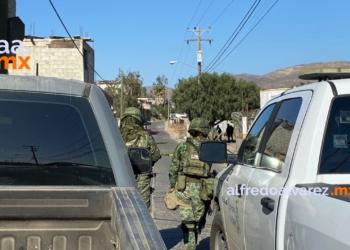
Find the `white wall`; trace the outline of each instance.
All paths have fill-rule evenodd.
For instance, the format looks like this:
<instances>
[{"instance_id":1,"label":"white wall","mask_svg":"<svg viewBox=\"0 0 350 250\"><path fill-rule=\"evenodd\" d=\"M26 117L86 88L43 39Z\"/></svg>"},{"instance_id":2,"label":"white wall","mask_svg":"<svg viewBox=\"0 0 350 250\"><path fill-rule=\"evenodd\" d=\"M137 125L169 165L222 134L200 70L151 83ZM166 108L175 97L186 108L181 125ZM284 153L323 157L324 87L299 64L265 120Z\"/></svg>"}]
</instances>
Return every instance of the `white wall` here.
<instances>
[{"instance_id":1,"label":"white wall","mask_svg":"<svg viewBox=\"0 0 350 250\"><path fill-rule=\"evenodd\" d=\"M272 89L264 90L260 90L260 109L262 109L265 104L271 99L275 96L278 95L283 92L289 89L290 88L279 88L277 89Z\"/></svg>"}]
</instances>

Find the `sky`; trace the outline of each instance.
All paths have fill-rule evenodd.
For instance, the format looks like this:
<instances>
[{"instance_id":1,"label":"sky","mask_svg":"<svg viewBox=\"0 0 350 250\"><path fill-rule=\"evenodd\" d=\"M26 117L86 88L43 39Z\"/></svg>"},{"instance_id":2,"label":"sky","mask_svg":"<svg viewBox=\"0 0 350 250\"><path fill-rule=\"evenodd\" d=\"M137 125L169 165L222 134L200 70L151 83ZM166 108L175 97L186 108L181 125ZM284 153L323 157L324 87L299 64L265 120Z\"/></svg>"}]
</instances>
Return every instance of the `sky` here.
<instances>
[{"instance_id":1,"label":"sky","mask_svg":"<svg viewBox=\"0 0 350 250\"><path fill-rule=\"evenodd\" d=\"M350 0L279 0L258 24L260 19L277 0L153 0L149 1L139 0L94 0L51 0L72 37L80 34L80 27L83 27L83 36L91 37L94 41L91 45L95 51L95 69L104 80L114 80L118 75L119 69L125 72L139 72L143 80L143 86L151 86L159 75L165 75L168 79L168 86L173 88L179 79L197 75L197 42L186 43L185 39L197 39L197 35L187 29L192 30L196 27L202 29L211 28L209 32L202 32L201 39L214 39L210 45L207 41L202 41L202 72L208 71L208 66L231 41L230 38L235 38L213 69L219 73L263 75L272 71L297 65L318 62L349 61L349 47L350 37L349 26L350 16L348 12L350 8ZM68 36L48 0L17 0L17 14L26 25L26 34L44 37L54 36ZM257 7L243 27L239 25L253 5ZM179 61L175 65L169 62L175 60ZM97 75L95 81L101 80Z\"/></svg>"}]
</instances>

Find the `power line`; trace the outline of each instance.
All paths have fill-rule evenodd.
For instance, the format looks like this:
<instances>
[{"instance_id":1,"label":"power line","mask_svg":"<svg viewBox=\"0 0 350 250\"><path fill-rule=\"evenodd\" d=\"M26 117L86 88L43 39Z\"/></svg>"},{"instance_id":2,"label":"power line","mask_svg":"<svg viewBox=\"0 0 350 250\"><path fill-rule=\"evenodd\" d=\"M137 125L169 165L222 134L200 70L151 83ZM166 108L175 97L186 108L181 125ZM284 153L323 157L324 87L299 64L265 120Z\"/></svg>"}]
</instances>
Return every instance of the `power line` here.
<instances>
[{"instance_id":1,"label":"power line","mask_svg":"<svg viewBox=\"0 0 350 250\"><path fill-rule=\"evenodd\" d=\"M235 0L232 0L219 15L209 26L210 27L212 27L215 22L225 13L234 1ZM213 2L213 0L205 12L202 16L200 20L202 19L202 18L205 14ZM186 76L188 75L191 69L191 67L189 67L188 72L187 70ZM192 65L196 59L196 57L194 57L191 64ZM204 39L207 35L207 32L204 36ZM217 69L218 71L225 72L223 71ZM182 67L183 68L184 65L182 65ZM180 72L179 76L181 74ZM204 64L203 66L205 66ZM181 68L181 72L182 70Z\"/></svg>"},{"instance_id":2,"label":"power line","mask_svg":"<svg viewBox=\"0 0 350 250\"><path fill-rule=\"evenodd\" d=\"M191 43L188 47L185 58L184 62L185 62L191 46ZM180 71L178 77L179 78L182 72L184 65L183 63ZM193 38L193 33L192 36Z\"/></svg>"},{"instance_id":3,"label":"power line","mask_svg":"<svg viewBox=\"0 0 350 250\"><path fill-rule=\"evenodd\" d=\"M203 0L200 0L194 13L192 16L192 17L188 25L186 26L189 27L194 17L195 16L202 1ZM182 42L182 44L178 58L178 60L180 59L182 52L184 44L184 42ZM171 78L170 82L172 82L174 76L177 69L177 66L179 65L176 64L173 74ZM186 37L187 31L185 31L185 33L183 41L184 41ZM192 36L193 38L193 33ZM180 73L182 70L181 68L181 70Z\"/></svg>"},{"instance_id":4,"label":"power line","mask_svg":"<svg viewBox=\"0 0 350 250\"><path fill-rule=\"evenodd\" d=\"M208 7L207 8L204 13L201 17L200 19L195 26L197 27L200 22L205 15L212 4L214 0L212 0ZM188 48L184 61L185 63L187 58L187 57L191 44ZM178 77L179 79L182 72L184 65L182 65L179 75L180 76ZM197 11L199 6L198 4L197 8L196 12ZM192 35L191 40L193 37L193 32Z\"/></svg>"},{"instance_id":5,"label":"power line","mask_svg":"<svg viewBox=\"0 0 350 250\"><path fill-rule=\"evenodd\" d=\"M75 43L75 42L69 32L60 16L56 9L51 0L49 0L50 3L56 14L60 21L70 38L77 49L82 56L84 57L84 55L83 54ZM104 80L100 75L89 62L87 62L88 64L99 77L104 81Z\"/></svg>"},{"instance_id":6,"label":"power line","mask_svg":"<svg viewBox=\"0 0 350 250\"><path fill-rule=\"evenodd\" d=\"M243 41L254 29L263 19L270 11L276 4L279 1L277 0L275 2L269 9L260 19L246 35L247 36L244 36L242 40L226 55L226 57L221 60L216 66L218 66L233 52Z\"/></svg>"},{"instance_id":7,"label":"power line","mask_svg":"<svg viewBox=\"0 0 350 250\"><path fill-rule=\"evenodd\" d=\"M213 25L223 14L230 6L234 1L235 0L232 0L219 15L209 26L210 27L214 26ZM188 75L191 69L191 67L189 67L188 72L187 70L186 76ZM191 64L192 65L196 59L196 57L194 57ZM208 33L205 33L204 37L205 39ZM209 8L211 4L210 4L208 8ZM203 14L202 18L204 16ZM220 71L222 70L217 70ZM205 66L204 64L203 66ZM222 72L224 72L223 70Z\"/></svg>"},{"instance_id":8,"label":"power line","mask_svg":"<svg viewBox=\"0 0 350 250\"><path fill-rule=\"evenodd\" d=\"M221 13L209 26L212 27L212 26L223 14L229 7L234 1L235 0L232 0Z\"/></svg>"},{"instance_id":9,"label":"power line","mask_svg":"<svg viewBox=\"0 0 350 250\"><path fill-rule=\"evenodd\" d=\"M242 29L253 13L259 4L261 0L255 0L255 1L246 14L240 23L230 37L222 48L209 65L205 71L208 72L222 56L228 48L232 43ZM236 30L240 29L239 30L239 31Z\"/></svg>"},{"instance_id":10,"label":"power line","mask_svg":"<svg viewBox=\"0 0 350 250\"><path fill-rule=\"evenodd\" d=\"M215 0L212 0L208 7L207 8L204 13L201 17L199 21L197 22L196 27L198 26L200 22L207 12L210 7L214 1Z\"/></svg>"},{"instance_id":11,"label":"power line","mask_svg":"<svg viewBox=\"0 0 350 250\"><path fill-rule=\"evenodd\" d=\"M195 30L188 30L189 32L193 32L197 35L197 39L186 39L187 43L194 41L197 42L198 46L197 47L197 52L198 70L198 83L200 86L201 68L202 57L201 42L203 41L207 41L210 43L211 43L213 39L201 39L201 36L203 32L210 31L210 29L205 30L201 30L199 26L198 28L195 28Z\"/></svg>"},{"instance_id":12,"label":"power line","mask_svg":"<svg viewBox=\"0 0 350 250\"><path fill-rule=\"evenodd\" d=\"M196 13L197 12L200 5L202 1L203 0L199 0L201 1L199 2L195 11L187 27L189 27Z\"/></svg>"}]
</instances>

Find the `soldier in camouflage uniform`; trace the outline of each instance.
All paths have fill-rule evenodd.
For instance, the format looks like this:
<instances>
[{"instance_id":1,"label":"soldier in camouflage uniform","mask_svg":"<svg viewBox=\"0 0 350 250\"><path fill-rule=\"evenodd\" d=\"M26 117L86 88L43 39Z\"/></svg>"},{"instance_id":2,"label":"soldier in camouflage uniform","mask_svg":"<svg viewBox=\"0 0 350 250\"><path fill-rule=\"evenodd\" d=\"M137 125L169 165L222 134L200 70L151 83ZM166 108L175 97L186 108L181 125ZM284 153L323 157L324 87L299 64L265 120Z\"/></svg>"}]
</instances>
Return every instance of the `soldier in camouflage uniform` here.
<instances>
[{"instance_id":1,"label":"soldier in camouflage uniform","mask_svg":"<svg viewBox=\"0 0 350 250\"><path fill-rule=\"evenodd\" d=\"M159 149L153 137L148 133L143 130L143 120L140 112L137 108L129 107L124 112L121 118L120 128L121 134L127 148L134 147L141 147L148 148L152 154L152 158L153 164L158 161L161 157ZM150 210L150 200L151 190L150 183L153 173L146 173L142 174L135 175L136 182L138 186L138 189L144 201Z\"/></svg>"},{"instance_id":2,"label":"soldier in camouflage uniform","mask_svg":"<svg viewBox=\"0 0 350 250\"><path fill-rule=\"evenodd\" d=\"M183 233L185 249L188 250L192 250L196 249L198 234L203 227L204 229L206 214L210 206L210 201L205 201L200 198L201 179L210 177L210 171L211 165L198 160L198 154L195 148L190 144L192 143L197 146L199 146L201 142L207 140L206 138L209 132L209 123L204 119L196 118L191 121L188 131L192 137L185 142L180 143L175 150L169 172L170 186L171 191L175 188L177 191L178 200L186 204L189 204L193 207L180 206L180 214L182 218L182 222L181 226ZM184 189L182 189L180 182L181 177L185 182Z\"/></svg>"}]
</instances>

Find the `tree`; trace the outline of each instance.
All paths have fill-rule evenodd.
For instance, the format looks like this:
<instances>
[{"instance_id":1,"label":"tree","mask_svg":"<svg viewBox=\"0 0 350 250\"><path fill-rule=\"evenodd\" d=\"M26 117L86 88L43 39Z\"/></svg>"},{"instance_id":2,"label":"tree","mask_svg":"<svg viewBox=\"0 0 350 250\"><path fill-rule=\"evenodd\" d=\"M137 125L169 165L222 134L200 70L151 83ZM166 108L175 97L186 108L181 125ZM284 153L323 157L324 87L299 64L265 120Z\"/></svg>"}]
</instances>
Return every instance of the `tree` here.
<instances>
[{"instance_id":1,"label":"tree","mask_svg":"<svg viewBox=\"0 0 350 250\"><path fill-rule=\"evenodd\" d=\"M168 84L168 80L163 74L162 76L158 76L156 79L156 82L153 83L154 88L153 92L155 96L158 100L158 102L162 102L164 104L165 99L165 95L166 87ZM161 100L163 101L160 101Z\"/></svg>"},{"instance_id":2,"label":"tree","mask_svg":"<svg viewBox=\"0 0 350 250\"><path fill-rule=\"evenodd\" d=\"M240 79L237 82L237 95L239 95L239 97L238 97L241 101L241 108L236 110L237 111L241 111L245 113L246 113L246 108L248 104L248 110L255 109L259 108L260 104L260 88L253 82L248 82L244 80Z\"/></svg>"},{"instance_id":3,"label":"tree","mask_svg":"<svg viewBox=\"0 0 350 250\"><path fill-rule=\"evenodd\" d=\"M124 76L122 90L123 88L123 107L124 111L127 107L137 107L138 103L137 99L141 94L142 81L139 72L129 72ZM113 99L113 108L116 113L117 117L120 117L121 91L121 74L115 79L117 80L107 83L107 86L105 90Z\"/></svg>"},{"instance_id":4,"label":"tree","mask_svg":"<svg viewBox=\"0 0 350 250\"><path fill-rule=\"evenodd\" d=\"M226 73L219 75L215 72L211 74L207 73L202 74L201 79L201 85L198 85L198 81L197 77L191 77L187 79L180 79L178 83L176 84L172 99L176 105L176 109L186 113L190 120L197 117L206 118L210 123L211 127L226 119L230 119L231 113L235 111L241 111L243 106L244 108L247 103L251 109L259 107L259 87L252 82L248 82L243 80L237 80L231 75Z\"/></svg>"}]
</instances>

